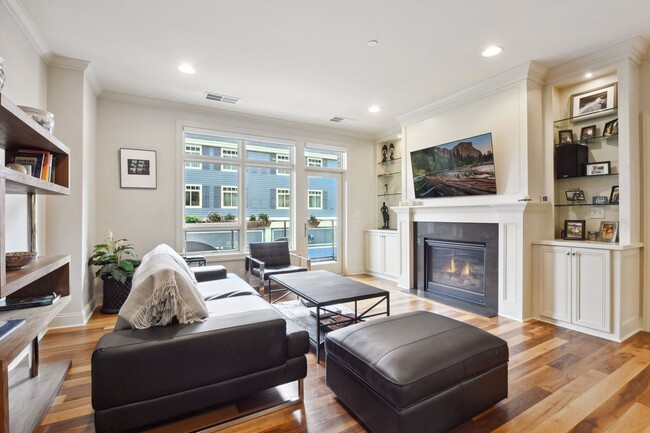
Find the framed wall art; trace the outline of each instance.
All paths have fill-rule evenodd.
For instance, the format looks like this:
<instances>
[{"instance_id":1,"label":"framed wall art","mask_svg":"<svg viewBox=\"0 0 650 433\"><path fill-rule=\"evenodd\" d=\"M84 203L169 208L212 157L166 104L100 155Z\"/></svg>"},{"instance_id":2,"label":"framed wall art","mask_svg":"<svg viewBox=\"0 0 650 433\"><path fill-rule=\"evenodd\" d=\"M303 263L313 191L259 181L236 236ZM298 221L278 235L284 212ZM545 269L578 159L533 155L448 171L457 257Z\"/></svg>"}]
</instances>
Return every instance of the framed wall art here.
<instances>
[{"instance_id":1,"label":"framed wall art","mask_svg":"<svg viewBox=\"0 0 650 433\"><path fill-rule=\"evenodd\" d=\"M613 108L617 106L617 83L613 83L608 85L592 90L575 94L571 96L571 117L575 117Z\"/></svg>"},{"instance_id":2,"label":"framed wall art","mask_svg":"<svg viewBox=\"0 0 650 433\"><path fill-rule=\"evenodd\" d=\"M585 240L586 230L586 220L565 220L564 225L565 240Z\"/></svg>"},{"instance_id":3,"label":"framed wall art","mask_svg":"<svg viewBox=\"0 0 650 433\"><path fill-rule=\"evenodd\" d=\"M157 189L157 168L156 151L120 148L120 184L121 188L132 188Z\"/></svg>"},{"instance_id":4,"label":"framed wall art","mask_svg":"<svg viewBox=\"0 0 650 433\"><path fill-rule=\"evenodd\" d=\"M560 130L559 133L559 143L561 144L565 144L572 143L573 141L573 131L571 130Z\"/></svg>"},{"instance_id":5,"label":"framed wall art","mask_svg":"<svg viewBox=\"0 0 650 433\"><path fill-rule=\"evenodd\" d=\"M605 161L601 162L589 163L585 165L585 176L596 176L607 175L611 174L611 165L610 161Z\"/></svg>"},{"instance_id":6,"label":"framed wall art","mask_svg":"<svg viewBox=\"0 0 650 433\"><path fill-rule=\"evenodd\" d=\"M596 135L596 128L595 124L590 126L584 127L581 130L581 140L586 140L594 138Z\"/></svg>"},{"instance_id":7,"label":"framed wall art","mask_svg":"<svg viewBox=\"0 0 650 433\"><path fill-rule=\"evenodd\" d=\"M612 186L609 202L611 204L619 204L619 187L617 184L616 186Z\"/></svg>"},{"instance_id":8,"label":"framed wall art","mask_svg":"<svg viewBox=\"0 0 650 433\"><path fill-rule=\"evenodd\" d=\"M603 129L603 136L609 136L618 134L618 118L613 120L605 123L605 125Z\"/></svg>"}]
</instances>

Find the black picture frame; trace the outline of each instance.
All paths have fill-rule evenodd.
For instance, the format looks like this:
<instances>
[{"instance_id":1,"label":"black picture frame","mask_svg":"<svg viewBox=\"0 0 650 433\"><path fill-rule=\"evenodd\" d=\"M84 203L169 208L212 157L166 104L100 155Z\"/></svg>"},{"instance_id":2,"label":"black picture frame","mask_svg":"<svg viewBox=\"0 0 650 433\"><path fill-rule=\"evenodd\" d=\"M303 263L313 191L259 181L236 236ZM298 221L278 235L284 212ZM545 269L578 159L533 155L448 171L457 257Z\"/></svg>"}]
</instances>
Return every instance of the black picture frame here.
<instances>
[{"instance_id":1,"label":"black picture frame","mask_svg":"<svg viewBox=\"0 0 650 433\"><path fill-rule=\"evenodd\" d=\"M610 205L611 204L619 204L619 187L620 186L616 185L612 187L609 200Z\"/></svg>"},{"instance_id":2,"label":"black picture frame","mask_svg":"<svg viewBox=\"0 0 650 433\"><path fill-rule=\"evenodd\" d=\"M607 205L608 203L608 197L606 196L593 196L592 199L592 204L597 205Z\"/></svg>"},{"instance_id":3,"label":"black picture frame","mask_svg":"<svg viewBox=\"0 0 650 433\"><path fill-rule=\"evenodd\" d=\"M586 220L564 220L564 230L565 240L585 240L586 232Z\"/></svg>"},{"instance_id":4,"label":"black picture frame","mask_svg":"<svg viewBox=\"0 0 650 433\"><path fill-rule=\"evenodd\" d=\"M611 161L602 161L600 162L589 163L585 164L585 176L602 176L611 174Z\"/></svg>"},{"instance_id":5,"label":"black picture frame","mask_svg":"<svg viewBox=\"0 0 650 433\"><path fill-rule=\"evenodd\" d=\"M615 119L605 123L605 125L603 129L603 135L604 137L608 136L617 135L618 133L618 119Z\"/></svg>"},{"instance_id":6,"label":"black picture frame","mask_svg":"<svg viewBox=\"0 0 650 433\"><path fill-rule=\"evenodd\" d=\"M596 135L596 125L590 125L592 126L587 126L582 128L580 138L581 136L581 140L586 140L593 139Z\"/></svg>"},{"instance_id":7,"label":"black picture frame","mask_svg":"<svg viewBox=\"0 0 650 433\"><path fill-rule=\"evenodd\" d=\"M558 138L559 140L559 144L569 144L573 142L573 130L561 130L560 129Z\"/></svg>"}]
</instances>

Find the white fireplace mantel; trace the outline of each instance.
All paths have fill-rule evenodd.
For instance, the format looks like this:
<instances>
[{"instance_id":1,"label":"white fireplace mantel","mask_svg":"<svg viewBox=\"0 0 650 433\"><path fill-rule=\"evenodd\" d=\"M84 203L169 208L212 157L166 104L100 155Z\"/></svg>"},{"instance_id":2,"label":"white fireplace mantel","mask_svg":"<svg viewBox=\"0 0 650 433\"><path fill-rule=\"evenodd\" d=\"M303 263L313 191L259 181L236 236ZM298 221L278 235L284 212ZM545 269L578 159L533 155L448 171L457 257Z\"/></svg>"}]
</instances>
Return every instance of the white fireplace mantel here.
<instances>
[{"instance_id":1,"label":"white fireplace mantel","mask_svg":"<svg viewBox=\"0 0 650 433\"><path fill-rule=\"evenodd\" d=\"M391 208L396 212L401 254L400 273L397 286L405 290L414 288L414 274L413 251L415 247L413 236L414 223L419 222L495 223L499 225L499 315L521 321L532 317L532 289L531 272L532 260L531 241L544 238L549 229L551 210L550 204L535 202L510 202L490 204L462 204L446 202L434 205L402 206Z\"/></svg>"}]
</instances>

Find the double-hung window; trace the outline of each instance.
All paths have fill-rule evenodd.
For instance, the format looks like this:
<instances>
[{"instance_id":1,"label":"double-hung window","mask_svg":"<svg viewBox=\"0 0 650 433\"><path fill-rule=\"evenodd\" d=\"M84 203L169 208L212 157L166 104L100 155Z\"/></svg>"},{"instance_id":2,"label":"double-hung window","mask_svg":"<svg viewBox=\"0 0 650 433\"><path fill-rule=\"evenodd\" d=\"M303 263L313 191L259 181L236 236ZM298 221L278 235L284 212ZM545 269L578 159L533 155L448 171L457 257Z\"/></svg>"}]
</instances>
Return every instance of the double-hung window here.
<instances>
[{"instance_id":1,"label":"double-hung window","mask_svg":"<svg viewBox=\"0 0 650 433\"><path fill-rule=\"evenodd\" d=\"M221 156L224 158L238 158L238 150L236 149L224 148L221 151ZM232 165L222 164L222 171L227 171L234 172L238 171L238 169L236 165Z\"/></svg>"},{"instance_id":2,"label":"double-hung window","mask_svg":"<svg viewBox=\"0 0 650 433\"><path fill-rule=\"evenodd\" d=\"M222 203L221 207L230 209L237 208L238 204L238 186L221 186L221 203Z\"/></svg>"},{"instance_id":3,"label":"double-hung window","mask_svg":"<svg viewBox=\"0 0 650 433\"><path fill-rule=\"evenodd\" d=\"M185 151L186 155L202 155L202 145L186 144L185 147ZM200 170L202 168L202 164L200 162L192 161L185 161L185 167L189 169L196 169Z\"/></svg>"},{"instance_id":4,"label":"double-hung window","mask_svg":"<svg viewBox=\"0 0 650 433\"><path fill-rule=\"evenodd\" d=\"M185 207L190 208L202 208L202 197L201 193L202 187L201 185L191 184L185 184Z\"/></svg>"},{"instance_id":5,"label":"double-hung window","mask_svg":"<svg viewBox=\"0 0 650 433\"><path fill-rule=\"evenodd\" d=\"M323 208L323 190L308 190L308 209L313 210L319 210Z\"/></svg>"},{"instance_id":6,"label":"double-hung window","mask_svg":"<svg viewBox=\"0 0 650 433\"><path fill-rule=\"evenodd\" d=\"M290 190L287 188L277 188L276 191L276 209L290 209Z\"/></svg>"}]
</instances>

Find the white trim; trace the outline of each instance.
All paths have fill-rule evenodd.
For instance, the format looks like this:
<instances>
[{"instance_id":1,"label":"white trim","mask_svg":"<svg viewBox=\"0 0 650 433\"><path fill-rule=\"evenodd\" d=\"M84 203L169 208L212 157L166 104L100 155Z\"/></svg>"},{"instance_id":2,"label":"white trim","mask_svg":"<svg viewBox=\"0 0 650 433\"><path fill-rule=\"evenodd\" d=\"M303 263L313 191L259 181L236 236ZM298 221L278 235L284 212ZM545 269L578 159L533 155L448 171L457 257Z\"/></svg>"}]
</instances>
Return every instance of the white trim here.
<instances>
[{"instance_id":1,"label":"white trim","mask_svg":"<svg viewBox=\"0 0 650 433\"><path fill-rule=\"evenodd\" d=\"M276 209L290 209L291 205L291 199L290 188L276 188ZM288 196L289 204L289 206L285 207L281 207L279 206L280 200L280 195L284 196ZM282 194L280 194L280 191L282 191Z\"/></svg>"},{"instance_id":2,"label":"white trim","mask_svg":"<svg viewBox=\"0 0 650 433\"><path fill-rule=\"evenodd\" d=\"M239 149L234 149L223 147L221 147L221 158L226 159L240 160L240 156ZM238 164L227 164L221 163L221 171L230 172L237 172L239 169Z\"/></svg>"},{"instance_id":3,"label":"white trim","mask_svg":"<svg viewBox=\"0 0 650 433\"><path fill-rule=\"evenodd\" d=\"M199 184L185 184L185 198L184 202L185 204L184 208L191 208L195 209L198 208L202 208L202 189L203 185ZM198 206L188 205L187 200L187 198L186 193L189 192L198 192L199 196L199 204ZM192 189L188 189L188 187L198 187L198 190ZM190 196L190 203L192 202L191 195Z\"/></svg>"},{"instance_id":4,"label":"white trim","mask_svg":"<svg viewBox=\"0 0 650 433\"><path fill-rule=\"evenodd\" d=\"M202 145L198 144L188 144L186 140L185 144L185 148L184 153L185 169L200 170L202 169L202 162L188 160L187 156L190 155L198 155L198 156L202 155ZM188 147L193 147L198 149L188 149ZM197 164L196 166L187 164Z\"/></svg>"},{"instance_id":5,"label":"white trim","mask_svg":"<svg viewBox=\"0 0 650 433\"><path fill-rule=\"evenodd\" d=\"M322 210L323 208L323 191L321 190L308 189L308 201L307 199L308 210ZM318 207L310 207L312 194L313 194L315 198L317 195L320 199L320 206Z\"/></svg>"},{"instance_id":6,"label":"white trim","mask_svg":"<svg viewBox=\"0 0 650 433\"><path fill-rule=\"evenodd\" d=\"M45 63L47 63L53 58L53 51L25 9L20 0L0 0L7 10L12 18L19 27L38 53Z\"/></svg>"},{"instance_id":7,"label":"white trim","mask_svg":"<svg viewBox=\"0 0 650 433\"><path fill-rule=\"evenodd\" d=\"M220 188L221 204L220 208L225 209L237 209L239 201L238 200L239 193L238 186L226 185L221 185ZM223 203L225 202L224 195L225 192L229 193L230 194L236 194L237 198L236 203L238 203L234 206L227 206ZM225 187L226 188L232 189L228 191L225 191L224 191Z\"/></svg>"},{"instance_id":8,"label":"white trim","mask_svg":"<svg viewBox=\"0 0 650 433\"><path fill-rule=\"evenodd\" d=\"M305 167L323 167L323 158L310 156L307 156L307 151L305 150L306 155L305 158L306 158Z\"/></svg>"},{"instance_id":9,"label":"white trim","mask_svg":"<svg viewBox=\"0 0 650 433\"><path fill-rule=\"evenodd\" d=\"M95 296L85 306L81 312L65 313L58 314L49 324L48 329L82 326L86 325L97 305L99 305Z\"/></svg>"}]
</instances>

